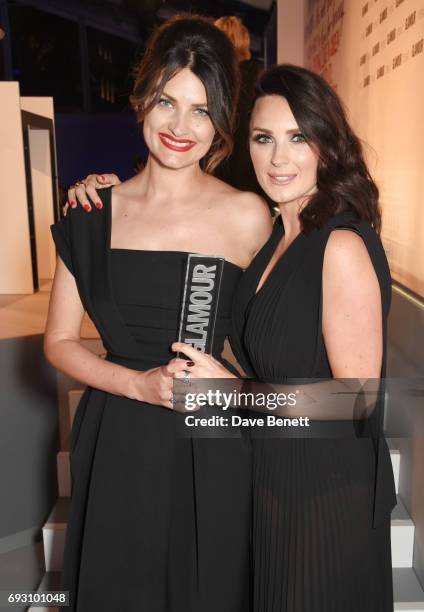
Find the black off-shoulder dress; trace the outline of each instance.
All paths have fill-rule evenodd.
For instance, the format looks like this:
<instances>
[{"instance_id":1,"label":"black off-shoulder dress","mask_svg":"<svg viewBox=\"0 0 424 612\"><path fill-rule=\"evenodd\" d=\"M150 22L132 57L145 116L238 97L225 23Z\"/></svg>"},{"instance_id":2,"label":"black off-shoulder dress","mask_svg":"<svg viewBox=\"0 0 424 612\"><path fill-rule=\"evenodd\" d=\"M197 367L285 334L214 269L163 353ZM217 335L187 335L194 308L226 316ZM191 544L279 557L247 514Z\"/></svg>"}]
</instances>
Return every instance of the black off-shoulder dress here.
<instances>
[{"instance_id":1,"label":"black off-shoulder dress","mask_svg":"<svg viewBox=\"0 0 424 612\"><path fill-rule=\"evenodd\" d=\"M70 591L70 612L244 612L250 609L249 581L250 491L251 476L250 447L243 437L222 439L193 439L181 437L180 420L183 416L164 408L87 388L77 409L71 434L70 456L72 480L71 510L67 529L62 581L62 588ZM176 340L187 253L111 249L111 190L102 191L104 207L88 215L80 208L69 211L66 218L51 228L60 256L75 278L83 304L96 326L107 350L107 359L141 371L167 363L173 357L169 346ZM220 358L224 340L230 329L233 293L242 270L226 261L215 333L214 356Z\"/></svg>"},{"instance_id":2,"label":"black off-shoulder dress","mask_svg":"<svg viewBox=\"0 0 424 612\"><path fill-rule=\"evenodd\" d=\"M396 502L394 483L388 448L382 432L381 410L376 410L369 425L372 435L358 439L355 434L325 439L259 437L255 432L252 440L253 462L253 537L254 612L393 612L390 535L390 513ZM271 238L257 255L241 280L235 298L232 346L245 371L263 381L283 383L290 378L331 379L331 371L322 334L322 273L324 252L330 232L336 228L345 228L359 233L368 250L381 288L384 331L384 360L386 349L386 322L390 304L391 284L389 269L380 240L369 224L357 221L350 213L341 213L331 219L323 229L299 235L283 255L260 290L255 294L260 279L284 232L281 218L277 218ZM351 425L344 423L347 432Z\"/></svg>"}]
</instances>

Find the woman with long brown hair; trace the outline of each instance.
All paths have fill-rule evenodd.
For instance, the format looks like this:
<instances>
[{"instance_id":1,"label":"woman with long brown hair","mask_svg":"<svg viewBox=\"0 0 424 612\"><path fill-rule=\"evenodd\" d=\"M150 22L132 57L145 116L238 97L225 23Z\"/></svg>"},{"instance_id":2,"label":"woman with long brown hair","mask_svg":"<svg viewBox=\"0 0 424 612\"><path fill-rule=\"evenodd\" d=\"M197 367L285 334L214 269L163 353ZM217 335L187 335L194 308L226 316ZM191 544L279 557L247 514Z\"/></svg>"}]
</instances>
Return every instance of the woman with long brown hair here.
<instances>
[{"instance_id":1,"label":"woman with long brown hair","mask_svg":"<svg viewBox=\"0 0 424 612\"><path fill-rule=\"evenodd\" d=\"M105 192L102 206L87 218L81 208L68 211L66 218L52 228L59 256L52 291L45 340L45 352L52 365L88 386L74 418L70 450L72 493L61 586L70 592L70 610L77 612L110 611L183 612L244 612L249 606L250 453L243 439L197 440L178 437L179 415L172 411L172 378L188 368L185 359L168 364L178 323L187 253L220 254L225 260L213 353L219 361L225 338L230 330L232 297L239 278L270 233L269 211L256 195L239 192L209 174L231 148L238 79L236 56L227 37L204 18L182 16L165 23L154 33L136 73L132 102L141 122L149 154L145 168L133 178ZM105 361L86 350L79 341L84 309L90 314L108 352Z\"/></svg>"},{"instance_id":2,"label":"woman with long brown hair","mask_svg":"<svg viewBox=\"0 0 424 612\"><path fill-rule=\"evenodd\" d=\"M387 318L390 305L391 283L389 268L379 236L381 221L377 188L368 171L359 140L350 127L340 100L330 86L318 75L299 67L281 64L260 75L250 123L250 151L258 182L280 210L270 239L256 255L239 284L233 308L234 324L232 347L247 374L270 383L286 383L291 379L378 379L385 376ZM254 612L393 612L393 598L390 537L390 515L396 500L390 457L381 424L381 399L378 395L374 411L357 429L351 421L337 423L337 437L319 421L311 422L305 437L289 431L274 439L255 433L252 441L253 459L253 540ZM221 374L214 359L199 354L190 347L184 351L196 364L190 368L192 377L213 378ZM174 343L173 350L182 350L181 344Z\"/></svg>"}]
</instances>

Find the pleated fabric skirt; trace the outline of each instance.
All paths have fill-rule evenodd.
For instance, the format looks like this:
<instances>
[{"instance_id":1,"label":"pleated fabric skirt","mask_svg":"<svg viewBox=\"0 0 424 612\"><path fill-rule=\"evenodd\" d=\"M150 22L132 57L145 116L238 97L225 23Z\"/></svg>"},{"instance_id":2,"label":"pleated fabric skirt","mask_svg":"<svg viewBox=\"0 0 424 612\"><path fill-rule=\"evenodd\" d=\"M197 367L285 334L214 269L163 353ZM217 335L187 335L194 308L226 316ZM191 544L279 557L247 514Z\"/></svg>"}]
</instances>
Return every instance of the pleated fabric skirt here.
<instances>
[{"instance_id":1,"label":"pleated fabric skirt","mask_svg":"<svg viewBox=\"0 0 424 612\"><path fill-rule=\"evenodd\" d=\"M254 439L253 444L253 608L254 612L393 612L393 597L390 536L390 516L375 528L372 527L373 497L370 475L375 466L375 458L371 440L321 439Z\"/></svg>"}]
</instances>

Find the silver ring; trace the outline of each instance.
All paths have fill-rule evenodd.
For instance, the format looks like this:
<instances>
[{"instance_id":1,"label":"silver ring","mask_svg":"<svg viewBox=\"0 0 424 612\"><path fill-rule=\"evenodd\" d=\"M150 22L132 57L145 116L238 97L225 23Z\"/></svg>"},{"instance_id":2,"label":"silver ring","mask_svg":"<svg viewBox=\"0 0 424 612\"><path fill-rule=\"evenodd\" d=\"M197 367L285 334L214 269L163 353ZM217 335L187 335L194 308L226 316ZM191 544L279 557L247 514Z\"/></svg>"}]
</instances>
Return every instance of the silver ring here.
<instances>
[{"instance_id":1,"label":"silver ring","mask_svg":"<svg viewBox=\"0 0 424 612\"><path fill-rule=\"evenodd\" d=\"M82 185L86 186L85 182L81 180L82 181L76 181L74 185L74 187L79 187L77 186Z\"/></svg>"},{"instance_id":2,"label":"silver ring","mask_svg":"<svg viewBox=\"0 0 424 612\"><path fill-rule=\"evenodd\" d=\"M182 379L182 382L187 385L191 384L190 383L190 372L188 371L184 371L184 375Z\"/></svg>"}]
</instances>

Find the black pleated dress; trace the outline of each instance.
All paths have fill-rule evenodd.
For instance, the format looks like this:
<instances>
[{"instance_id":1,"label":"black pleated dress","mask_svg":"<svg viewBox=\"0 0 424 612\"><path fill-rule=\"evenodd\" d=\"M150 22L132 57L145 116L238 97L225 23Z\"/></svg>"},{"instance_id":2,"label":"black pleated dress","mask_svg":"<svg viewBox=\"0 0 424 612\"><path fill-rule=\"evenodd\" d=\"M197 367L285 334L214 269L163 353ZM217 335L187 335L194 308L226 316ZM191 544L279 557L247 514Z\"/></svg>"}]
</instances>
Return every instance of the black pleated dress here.
<instances>
[{"instance_id":1,"label":"black pleated dress","mask_svg":"<svg viewBox=\"0 0 424 612\"><path fill-rule=\"evenodd\" d=\"M396 502L393 476L388 448L381 429L381 414L375 411L375 421L369 425L373 435L357 439L351 423L346 424L342 437L316 438L274 438L261 436L253 431L253 612L393 612L390 530L390 513ZM233 347L244 370L264 382L283 383L290 378L332 378L322 334L321 321L322 271L325 246L331 230L339 227L351 229L362 237L372 260L381 287L384 327L384 346L386 342L385 329L391 294L390 276L382 245L370 226L345 213L336 216L321 230L299 235L275 266L262 288L255 294L260 279L284 232L281 217L277 219L270 239L257 255L241 280L235 299Z\"/></svg>"},{"instance_id":2,"label":"black pleated dress","mask_svg":"<svg viewBox=\"0 0 424 612\"><path fill-rule=\"evenodd\" d=\"M71 612L245 612L250 609L249 580L249 562L251 457L250 448L243 437L226 439L190 439L181 436L181 415L164 408L87 388L77 409L71 435L72 498L66 540L61 588L71 591ZM88 215L80 208L69 211L67 217L52 228L58 252L75 277L83 304L100 332L109 360L140 371L167 363L172 356L169 349L177 334L187 253L136 251L110 248L111 219L109 191L104 191L104 208ZM215 331L214 354L218 359L230 327L233 293L242 270L226 261L223 276L220 304Z\"/></svg>"}]
</instances>

